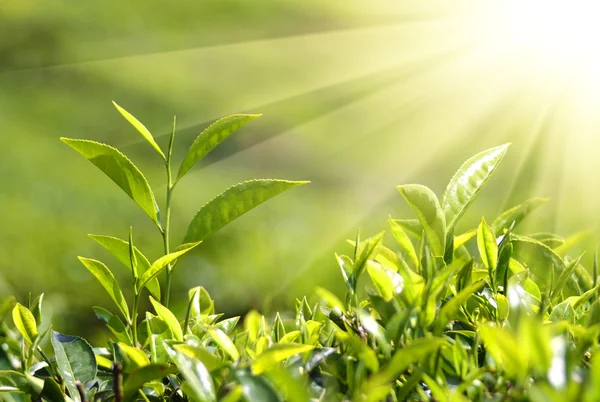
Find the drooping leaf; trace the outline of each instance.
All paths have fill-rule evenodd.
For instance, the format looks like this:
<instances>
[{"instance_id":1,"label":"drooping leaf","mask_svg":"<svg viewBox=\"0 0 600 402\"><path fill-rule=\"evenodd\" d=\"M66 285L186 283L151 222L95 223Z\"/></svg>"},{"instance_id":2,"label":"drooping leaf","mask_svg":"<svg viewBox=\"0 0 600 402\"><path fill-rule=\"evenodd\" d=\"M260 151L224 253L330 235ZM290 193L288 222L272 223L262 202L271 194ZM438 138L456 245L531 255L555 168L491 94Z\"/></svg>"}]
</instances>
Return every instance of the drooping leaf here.
<instances>
[{"instance_id":1,"label":"drooping leaf","mask_svg":"<svg viewBox=\"0 0 600 402\"><path fill-rule=\"evenodd\" d=\"M481 259L485 267L493 271L496 268L498 260L498 247L493 230L488 225L483 218L477 230L477 243Z\"/></svg>"},{"instance_id":2,"label":"drooping leaf","mask_svg":"<svg viewBox=\"0 0 600 402\"><path fill-rule=\"evenodd\" d=\"M255 376L268 370L272 367L278 364L289 357L312 350L316 346L293 343L288 343L286 344L275 344L264 351L257 357L252 366L252 371Z\"/></svg>"},{"instance_id":3,"label":"drooping leaf","mask_svg":"<svg viewBox=\"0 0 600 402\"><path fill-rule=\"evenodd\" d=\"M167 325L171 331L175 339L179 341L183 341L183 332L180 324L178 320L174 314L167 308L150 296L150 300L157 314Z\"/></svg>"},{"instance_id":4,"label":"drooping leaf","mask_svg":"<svg viewBox=\"0 0 600 402\"><path fill-rule=\"evenodd\" d=\"M295 187L309 183L305 181L265 180L251 180L234 185L205 204L194 217L189 225L185 236L184 243L197 242L206 239L208 236L252 209L273 197Z\"/></svg>"},{"instance_id":5,"label":"drooping leaf","mask_svg":"<svg viewBox=\"0 0 600 402\"><path fill-rule=\"evenodd\" d=\"M129 323L130 320L129 309L120 287L112 273L102 262L84 257L78 257L84 266L92 273L104 288Z\"/></svg>"},{"instance_id":6,"label":"drooping leaf","mask_svg":"<svg viewBox=\"0 0 600 402\"><path fill-rule=\"evenodd\" d=\"M159 225L158 208L152 191L146 179L136 166L123 154L115 148L107 145L92 141L76 139L61 138L62 141L78 152L101 170L117 184L129 197L133 199L156 224Z\"/></svg>"},{"instance_id":7,"label":"drooping leaf","mask_svg":"<svg viewBox=\"0 0 600 402\"><path fill-rule=\"evenodd\" d=\"M139 121L132 115L113 101L113 104L120 113L146 140L157 152L161 156L163 160L167 160L163 152L154 139L154 138L148 129Z\"/></svg>"},{"instance_id":8,"label":"drooping leaf","mask_svg":"<svg viewBox=\"0 0 600 402\"><path fill-rule=\"evenodd\" d=\"M441 204L446 220L446 230L449 231L453 229L457 222L474 200L485 184L489 179L505 155L510 144L504 144L481 152L470 158L461 166L450 181L445 191Z\"/></svg>"},{"instance_id":9,"label":"drooping leaf","mask_svg":"<svg viewBox=\"0 0 600 402\"><path fill-rule=\"evenodd\" d=\"M398 189L406 201L412 209L423 227L433 255L437 257L444 256L446 236L446 220L437 198L433 192L428 188L424 186L416 184L410 184L408 185L398 186Z\"/></svg>"},{"instance_id":10,"label":"drooping leaf","mask_svg":"<svg viewBox=\"0 0 600 402\"><path fill-rule=\"evenodd\" d=\"M52 337L51 341L55 352L55 357L59 372L65 383L71 397L76 402L82 402L77 389L76 382L78 381L83 384L94 379L97 372L97 362L93 351L90 345L80 337L61 334L52 330Z\"/></svg>"},{"instance_id":11,"label":"drooping leaf","mask_svg":"<svg viewBox=\"0 0 600 402\"><path fill-rule=\"evenodd\" d=\"M139 280L139 289L141 290L146 286L170 264L202 242L201 241L193 243L187 243L180 246L173 252L161 257L152 263L152 264L148 270L144 272L144 273Z\"/></svg>"},{"instance_id":12,"label":"drooping leaf","mask_svg":"<svg viewBox=\"0 0 600 402\"><path fill-rule=\"evenodd\" d=\"M180 166L176 181L178 181L197 163L214 148L231 135L235 131L251 121L261 116L261 114L235 114L220 119L215 122L205 129L193 142Z\"/></svg>"},{"instance_id":13,"label":"drooping leaf","mask_svg":"<svg viewBox=\"0 0 600 402\"><path fill-rule=\"evenodd\" d=\"M129 253L129 245L127 241L112 236L96 235L89 234L89 237L96 241L114 256L122 263L131 270L131 267ZM139 277L150 268L150 263L144 254L135 246L134 250L137 262L137 276ZM159 300L161 296L159 283L157 278L153 278L146 286L153 297Z\"/></svg>"},{"instance_id":14,"label":"drooping leaf","mask_svg":"<svg viewBox=\"0 0 600 402\"><path fill-rule=\"evenodd\" d=\"M29 344L33 344L38 335L36 320L31 312L28 308L24 306L19 303L17 303L13 309L12 314L13 321L18 331Z\"/></svg>"},{"instance_id":15,"label":"drooping leaf","mask_svg":"<svg viewBox=\"0 0 600 402\"><path fill-rule=\"evenodd\" d=\"M160 380L171 374L176 374L178 371L177 367L160 364L151 364L138 368L129 374L123 386L124 402L133 401L138 396L138 392L146 383L157 380Z\"/></svg>"},{"instance_id":16,"label":"drooping leaf","mask_svg":"<svg viewBox=\"0 0 600 402\"><path fill-rule=\"evenodd\" d=\"M529 215L535 209L549 201L549 198L532 198L524 202L505 211L494 220L491 226L494 229L496 237L502 235L504 229L508 229L513 223L515 227Z\"/></svg>"}]
</instances>

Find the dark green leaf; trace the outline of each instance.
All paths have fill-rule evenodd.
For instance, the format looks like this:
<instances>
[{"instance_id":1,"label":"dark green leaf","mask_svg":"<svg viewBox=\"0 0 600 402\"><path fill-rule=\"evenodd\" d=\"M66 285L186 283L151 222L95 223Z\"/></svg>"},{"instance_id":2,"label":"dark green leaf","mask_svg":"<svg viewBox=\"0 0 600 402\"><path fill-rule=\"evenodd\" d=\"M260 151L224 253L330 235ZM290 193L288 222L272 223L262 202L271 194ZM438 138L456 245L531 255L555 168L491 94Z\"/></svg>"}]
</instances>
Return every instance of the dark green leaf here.
<instances>
[{"instance_id":1,"label":"dark green leaf","mask_svg":"<svg viewBox=\"0 0 600 402\"><path fill-rule=\"evenodd\" d=\"M52 330L52 343L55 353L55 357L59 372L65 383L71 397L76 402L81 402L80 398L76 385L77 380L83 384L96 378L97 370L97 362L93 351L91 347L86 341L79 337L61 334Z\"/></svg>"},{"instance_id":2,"label":"dark green leaf","mask_svg":"<svg viewBox=\"0 0 600 402\"><path fill-rule=\"evenodd\" d=\"M138 390L142 388L146 383L157 380L161 380L170 374L175 374L179 371L176 367L159 364L151 364L134 370L127 378L123 387L124 401L133 401L138 395Z\"/></svg>"}]
</instances>

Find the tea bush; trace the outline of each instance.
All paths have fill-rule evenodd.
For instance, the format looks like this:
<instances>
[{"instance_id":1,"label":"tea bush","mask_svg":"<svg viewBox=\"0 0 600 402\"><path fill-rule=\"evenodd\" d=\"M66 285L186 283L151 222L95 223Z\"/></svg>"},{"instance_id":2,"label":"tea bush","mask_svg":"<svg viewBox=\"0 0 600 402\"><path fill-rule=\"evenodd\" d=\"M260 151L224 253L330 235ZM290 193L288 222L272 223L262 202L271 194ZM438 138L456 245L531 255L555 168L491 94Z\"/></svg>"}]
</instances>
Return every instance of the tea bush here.
<instances>
[{"instance_id":1,"label":"tea bush","mask_svg":"<svg viewBox=\"0 0 600 402\"><path fill-rule=\"evenodd\" d=\"M598 341L600 334L600 305L596 255L591 276L580 260L567 255L580 236L565 239L553 233L518 234L517 227L531 212L548 200L533 198L502 213L489 225L483 218L477 228L457 234L454 227L500 164L510 145L506 144L482 152L467 160L452 178L441 200L427 187L416 184L398 185L398 190L417 218L388 220L390 241L381 233L365 239L359 235L350 242L348 254L335 255L347 292L342 299L324 288L316 288L317 303L311 305L306 297L296 300L295 314L266 317L252 310L242 319L220 315L206 289L200 286L190 289L185 317L178 317L169 309L170 285L178 260L214 232L256 206L285 191L306 183L280 180L254 180L236 184L206 203L191 221L182 244L171 250L170 227L171 201L175 187L190 169L219 143L259 115L232 115L217 121L201 133L189 149L175 177L172 173L171 154L176 131L174 123L167 153L161 149L145 126L116 104L118 111L138 130L164 163L167 180L166 204L162 216L145 176L123 153L108 145L91 141L65 138L61 139L110 177L151 218L164 242L164 255L152 263L134 244L132 229L127 240L105 235L90 235L131 271L132 301L127 301L111 270L99 260L79 257L84 267L96 278L115 304L114 312L95 306L92 310L111 332L111 341L103 347L92 347L82 338L40 327L44 295L19 303L10 297L1 304L0 397L7 401L197 401L469 401L600 401L600 365ZM149 297L154 311L139 311L140 297ZM39 344L49 336L54 355L49 357Z\"/></svg>"}]
</instances>

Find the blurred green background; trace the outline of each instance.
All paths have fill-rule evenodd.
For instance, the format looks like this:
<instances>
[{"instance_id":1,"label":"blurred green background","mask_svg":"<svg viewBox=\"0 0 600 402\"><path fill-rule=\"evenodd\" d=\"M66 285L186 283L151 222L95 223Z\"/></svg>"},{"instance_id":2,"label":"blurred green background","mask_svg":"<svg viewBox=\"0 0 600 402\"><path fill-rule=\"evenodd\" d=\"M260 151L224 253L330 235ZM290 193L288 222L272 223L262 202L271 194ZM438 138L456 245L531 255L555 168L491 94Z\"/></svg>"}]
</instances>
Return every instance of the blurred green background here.
<instances>
[{"instance_id":1,"label":"blurred green background","mask_svg":"<svg viewBox=\"0 0 600 402\"><path fill-rule=\"evenodd\" d=\"M218 310L234 316L253 308L290 309L296 296L310 295L316 284L341 292L343 285L332 253L350 251L344 239L353 238L360 227L364 236L385 229L387 216L406 217L410 214L394 186L419 181L441 194L453 173L467 157L481 150L509 141L514 142L508 156L459 229L470 229L483 214L490 220L500 211L532 196L550 196L553 201L533 216L529 224L534 231L558 230L565 235L597 226L595 140L598 124L574 117L593 113L574 108L571 96L538 69L524 68L517 55L488 45L479 33L475 2L365 1L267 0L80 2L40 2L21 0L0 5L0 296L13 294L23 301L29 292L46 294L48 314L58 330L88 336L98 324L89 306L110 304L103 290L77 260L79 255L105 260L126 288L129 272L85 235L92 232L126 238L129 226L134 225L136 244L152 259L161 255L161 238L148 218L102 173L58 140L62 136L92 139L121 148L145 174L162 204L166 185L162 164L154 152L110 104L113 99L143 122L164 147L174 114L179 122L174 160L179 163L187 147L205 126L223 115L243 112L264 114L213 151L178 187L173 202L173 245L182 238L189 220L204 202L231 185L250 178L279 178L313 181L257 208L206 241L180 263L174 276L175 300L183 301L188 288L202 284L212 294ZM584 246L594 246L593 235Z\"/></svg>"}]
</instances>

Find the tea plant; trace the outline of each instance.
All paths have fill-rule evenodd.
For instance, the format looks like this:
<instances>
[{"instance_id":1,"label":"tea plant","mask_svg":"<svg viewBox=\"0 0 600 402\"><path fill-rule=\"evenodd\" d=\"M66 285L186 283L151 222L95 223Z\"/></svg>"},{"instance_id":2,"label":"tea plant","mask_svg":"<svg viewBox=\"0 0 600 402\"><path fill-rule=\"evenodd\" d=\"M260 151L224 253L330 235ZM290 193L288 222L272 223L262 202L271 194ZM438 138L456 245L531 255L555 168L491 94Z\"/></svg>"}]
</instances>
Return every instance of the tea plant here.
<instances>
[{"instance_id":1,"label":"tea plant","mask_svg":"<svg viewBox=\"0 0 600 402\"><path fill-rule=\"evenodd\" d=\"M238 128L258 116L236 115L221 119L206 129L193 143L173 181L171 159L175 128L172 132L167 153L162 151L146 128L118 105L118 110L140 132L165 163L168 186L163 221L151 189L141 172L119 151L107 145L85 140L62 139L115 181L151 217L163 239L165 255L151 263L134 244L132 230L127 240L106 236L90 236L132 271L133 301L131 310L111 271L101 261L80 257L81 262L97 278L117 307L116 314L99 307L92 309L113 335L105 348L92 348L85 340L40 327L43 295L22 305L8 298L0 308L2 347L0 354L0 396L7 401L40 400L57 401L293 401L523 401L600 401L600 391L593 386L600 378L600 305L596 255L591 276L581 264L581 258L566 255L582 236L565 239L553 233L517 234L518 225L547 199L533 198L504 212L489 224L483 218L477 228L455 234L458 222L504 158L509 144L483 151L466 161L452 178L441 200L427 187L416 184L397 186L401 196L414 212L416 219L388 219L390 239L384 239L384 231L366 239L357 236L348 255L335 255L347 291L343 299L324 288L317 288L314 305L305 297L296 301L295 314L277 314L271 318L251 310L239 324L240 317L224 318L203 286L190 289L185 317L177 317L168 307L171 279L177 260L216 230L275 195L306 182L259 180L237 184L204 205L190 223L183 243L171 251L169 233L170 207L175 185L205 155ZM140 298L146 288L155 313L138 311ZM39 343L50 333L54 357L47 357ZM165 277L163 289L157 278L164 271ZM13 327L5 319L12 310Z\"/></svg>"}]
</instances>

